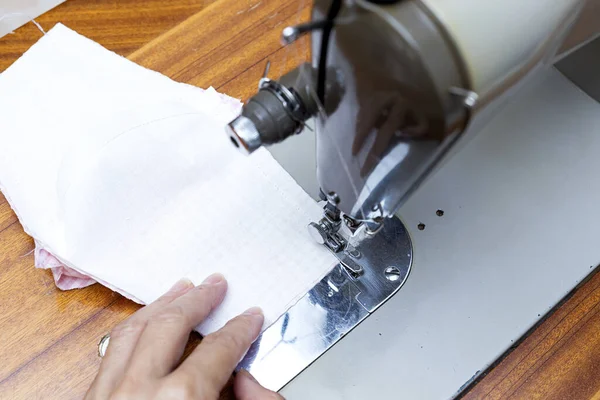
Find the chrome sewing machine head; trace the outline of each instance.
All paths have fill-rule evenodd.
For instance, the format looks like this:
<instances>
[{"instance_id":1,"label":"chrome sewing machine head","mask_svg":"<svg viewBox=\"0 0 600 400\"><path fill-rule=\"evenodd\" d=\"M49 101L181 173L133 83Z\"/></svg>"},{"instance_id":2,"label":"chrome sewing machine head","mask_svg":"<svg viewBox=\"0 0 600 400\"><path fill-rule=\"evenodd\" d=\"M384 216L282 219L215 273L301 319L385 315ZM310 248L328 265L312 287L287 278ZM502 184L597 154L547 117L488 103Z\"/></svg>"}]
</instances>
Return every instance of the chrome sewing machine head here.
<instances>
[{"instance_id":1,"label":"chrome sewing machine head","mask_svg":"<svg viewBox=\"0 0 600 400\"><path fill-rule=\"evenodd\" d=\"M323 219L308 225L312 236L336 255L340 263L297 304L261 336L240 366L260 375L258 380L272 388L278 388L317 357L397 291L406 280L412 263L412 245L406 229L394 213L427 176L469 125L474 111L497 98L543 63L561 41L583 4L583 0L532 2L525 11L521 1L451 0L314 0L312 22L284 29L282 40L286 45L311 32L312 63L303 64L276 81L268 78L268 66L259 84L259 92L249 99L239 116L229 124L227 132L233 144L248 154L262 146L276 143L302 131L307 120L315 117L318 180L325 205ZM293 351L302 362L293 365L281 364L272 351ZM308 345L285 342L284 336L293 331ZM323 324L314 320L324 309L328 317ZM507 12L507 19L494 18L494 13ZM336 319L336 314L342 307L347 317ZM515 13L525 16L519 20L509 17Z\"/></svg>"},{"instance_id":2,"label":"chrome sewing machine head","mask_svg":"<svg viewBox=\"0 0 600 400\"><path fill-rule=\"evenodd\" d=\"M378 234L466 129L475 109L497 97L539 64L543 57L567 30L582 4L581 0L569 0L543 17L534 35L529 35L515 46L514 54L504 54L499 66L480 58L479 45L459 30L450 32L454 25L475 24L479 12L488 11L493 3L470 0L447 2L439 0L316 0L311 22L283 30L282 41L288 45L306 33L311 33L312 64L303 64L276 81L268 78L268 65L259 84L259 91L244 106L241 114L228 125L228 133L233 144L248 154L264 145L274 144L302 131L307 120L314 117L316 121L317 171L322 200L327 201L323 219L309 226L312 236L337 254L345 248L350 238ZM473 8L482 7L471 14L457 12L455 17L465 21L444 21L440 16L451 18L456 9L454 2ZM529 56L522 57L523 50L531 50Z\"/></svg>"},{"instance_id":3,"label":"chrome sewing machine head","mask_svg":"<svg viewBox=\"0 0 600 400\"><path fill-rule=\"evenodd\" d=\"M452 43L419 2L407 1L385 7L366 2L323 1L314 1L313 22L284 29L282 39L287 45L306 33L311 33L313 61L299 66L276 81L268 78L268 64L256 94L245 104L240 115L228 125L228 134L233 144L245 153L251 153L262 146L276 143L302 131L308 118L316 118L317 172L324 208L323 219L309 224L309 232L317 242L327 247L339 260L339 265L309 293L307 303L314 304L334 315L339 307L357 310L355 319L318 328L328 340L316 347L315 353L323 351L400 289L408 277L412 262L412 245L408 232L394 213L423 179L466 125L475 96L471 91ZM310 316L295 313L303 306L294 306L287 315L311 328Z\"/></svg>"},{"instance_id":4,"label":"chrome sewing machine head","mask_svg":"<svg viewBox=\"0 0 600 400\"><path fill-rule=\"evenodd\" d=\"M274 144L302 131L307 119L316 118L317 170L322 199L325 203L323 219L308 226L312 237L332 251L350 275L366 280L365 270L376 268L378 276L394 277L393 286L385 279L386 290L379 291L378 305L402 286L409 273L412 257L412 246L406 230L394 214L464 129L477 96L473 93L453 43L425 8L415 1L345 2L344 1L314 1L313 22L284 29L282 39L285 44L290 44L304 34L311 33L313 64L305 63L275 81L268 78L268 63L257 93L244 106L241 114L229 124L228 133L233 144L247 154L264 145ZM364 256L366 246L377 248L387 256L376 262ZM384 7L373 3L398 3ZM384 244L397 243L397 247Z\"/></svg>"},{"instance_id":5,"label":"chrome sewing machine head","mask_svg":"<svg viewBox=\"0 0 600 400\"><path fill-rule=\"evenodd\" d=\"M514 54L505 54L501 65L490 65L492 60L478 60L477 47L494 33L479 32L481 39L472 43L460 35L473 37L466 28L463 33L452 25L476 25L479 13L498 6L472 0L447 2L436 0L421 1L409 0L316 0L314 4L312 22L284 29L282 39L287 45L306 33L311 33L312 64L303 64L275 82L264 76L260 81L258 93L247 102L240 116L229 124L229 134L233 143L248 153L263 145L273 144L301 131L307 118L316 117L317 145L317 172L323 199L341 211L342 220L352 228L363 225L371 232L377 232L386 219L392 217L405 200L419 185L469 124L473 109L495 98L536 66L553 47L567 30L582 4L581 0L566 0L558 9L539 16L541 24L529 27L529 34L514 46ZM463 19L457 21L443 20L441 16ZM457 11L459 3L465 8Z\"/></svg>"},{"instance_id":6,"label":"chrome sewing machine head","mask_svg":"<svg viewBox=\"0 0 600 400\"><path fill-rule=\"evenodd\" d=\"M229 124L229 133L234 145L249 153L261 146L276 143L302 131L306 120L316 117L318 178L323 200L327 201L325 220L312 226L315 236L323 240L340 221L353 231L362 226L371 233L378 232L386 219L390 218L464 129L477 96L473 93L453 43L428 12L415 1L378 1L399 4L382 8L369 2L315 1L312 22L284 29L283 42L290 43L307 32L312 33L313 64L304 64L274 82L265 76L260 81L258 93L247 102L240 116Z\"/></svg>"}]
</instances>

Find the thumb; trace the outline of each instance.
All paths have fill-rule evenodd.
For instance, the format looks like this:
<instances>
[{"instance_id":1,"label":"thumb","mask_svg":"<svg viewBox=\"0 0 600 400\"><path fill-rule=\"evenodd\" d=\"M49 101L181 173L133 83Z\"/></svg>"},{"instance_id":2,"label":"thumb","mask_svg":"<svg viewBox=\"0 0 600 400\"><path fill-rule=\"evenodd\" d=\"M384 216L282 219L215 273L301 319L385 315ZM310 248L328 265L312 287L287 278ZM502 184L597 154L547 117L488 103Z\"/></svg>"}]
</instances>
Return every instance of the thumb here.
<instances>
[{"instance_id":1,"label":"thumb","mask_svg":"<svg viewBox=\"0 0 600 400\"><path fill-rule=\"evenodd\" d=\"M263 387L254 379L250 373L245 370L241 370L236 375L234 382L234 391L236 399L241 400L285 400L282 396Z\"/></svg>"}]
</instances>

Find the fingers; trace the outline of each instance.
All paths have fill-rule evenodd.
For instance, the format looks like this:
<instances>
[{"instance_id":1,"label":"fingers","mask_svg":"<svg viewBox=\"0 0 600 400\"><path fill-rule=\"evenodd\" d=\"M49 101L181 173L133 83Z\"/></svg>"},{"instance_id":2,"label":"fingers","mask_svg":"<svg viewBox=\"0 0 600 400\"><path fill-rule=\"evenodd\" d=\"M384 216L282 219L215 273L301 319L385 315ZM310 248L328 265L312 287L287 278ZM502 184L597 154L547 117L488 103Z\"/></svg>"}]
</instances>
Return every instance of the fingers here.
<instances>
[{"instance_id":1,"label":"fingers","mask_svg":"<svg viewBox=\"0 0 600 400\"><path fill-rule=\"evenodd\" d=\"M229 378L236 366L260 332L264 319L262 312L259 308L253 308L230 321L220 330L205 337L200 344L173 374L173 379L186 381L185 377L195 377L194 381L198 386L196 393L203 393L208 396L218 394Z\"/></svg>"},{"instance_id":2,"label":"fingers","mask_svg":"<svg viewBox=\"0 0 600 400\"><path fill-rule=\"evenodd\" d=\"M285 400L282 396L263 387L253 378L251 374L244 370L237 373L234 383L234 391L236 399L241 400Z\"/></svg>"},{"instance_id":3,"label":"fingers","mask_svg":"<svg viewBox=\"0 0 600 400\"><path fill-rule=\"evenodd\" d=\"M215 274L206 279L202 284L190 290L156 312L149 318L145 329L140 337L129 365L128 376L141 377L148 379L161 378L170 373L181 357L189 337L190 332L206 318L211 312L216 307L222 302L228 287L225 278L220 274Z\"/></svg>"},{"instance_id":4,"label":"fingers","mask_svg":"<svg viewBox=\"0 0 600 400\"><path fill-rule=\"evenodd\" d=\"M187 279L183 279L178 282L164 295L149 305L139 310L129 318L118 325L111 332L111 336L109 345L106 353L102 360L99 372L89 391L95 393L95 398L107 398L109 393L111 393L119 383L123 377L130 358L148 320L155 312L186 293L194 287L193 283Z\"/></svg>"},{"instance_id":5,"label":"fingers","mask_svg":"<svg viewBox=\"0 0 600 400\"><path fill-rule=\"evenodd\" d=\"M254 308L228 322L222 329L206 337L182 365L173 373L169 374L181 356L191 330L205 319L224 298L227 287L224 277L216 274L210 277L199 286L194 288L190 281L179 282L166 294L155 302L139 311L126 321L113 330L110 344L99 373L85 398L109 398L112 394L128 396L135 393L145 399L148 393L159 392L177 398L186 393L195 398L200 395L209 398L216 397L230 376L233 370L260 332L264 319L260 309ZM238 388L240 399L282 399L276 393L268 391L242 374Z\"/></svg>"}]
</instances>

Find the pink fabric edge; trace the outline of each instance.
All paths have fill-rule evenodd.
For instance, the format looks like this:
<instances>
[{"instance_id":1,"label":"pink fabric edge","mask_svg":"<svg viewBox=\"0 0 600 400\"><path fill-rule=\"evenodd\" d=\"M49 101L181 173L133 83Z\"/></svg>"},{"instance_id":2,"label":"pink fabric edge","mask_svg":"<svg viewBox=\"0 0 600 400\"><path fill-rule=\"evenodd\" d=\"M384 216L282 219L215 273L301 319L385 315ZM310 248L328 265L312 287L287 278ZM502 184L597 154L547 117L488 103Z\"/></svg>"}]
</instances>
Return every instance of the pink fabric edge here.
<instances>
[{"instance_id":1,"label":"pink fabric edge","mask_svg":"<svg viewBox=\"0 0 600 400\"><path fill-rule=\"evenodd\" d=\"M63 264L49 252L44 249L36 241L34 255L36 268L47 269L51 269L56 286L62 290L67 290L83 288L96 283L95 280L68 267Z\"/></svg>"}]
</instances>

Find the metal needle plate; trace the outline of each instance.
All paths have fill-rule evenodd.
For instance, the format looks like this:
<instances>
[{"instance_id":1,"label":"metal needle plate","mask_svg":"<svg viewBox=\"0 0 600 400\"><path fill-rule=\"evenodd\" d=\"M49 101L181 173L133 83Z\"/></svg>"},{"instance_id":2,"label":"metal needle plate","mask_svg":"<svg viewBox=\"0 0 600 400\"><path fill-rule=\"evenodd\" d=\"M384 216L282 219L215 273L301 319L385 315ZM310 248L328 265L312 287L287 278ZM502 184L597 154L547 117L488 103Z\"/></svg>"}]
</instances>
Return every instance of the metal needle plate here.
<instances>
[{"instance_id":1,"label":"metal needle plate","mask_svg":"<svg viewBox=\"0 0 600 400\"><path fill-rule=\"evenodd\" d=\"M272 390L279 390L368 316L400 289L408 277L412 262L412 245L409 235L401 221L397 217L387 221L382 230L375 236L365 235L350 241L346 251L334 253L342 263L351 261L360 265L364 270L359 277L353 276L343 264L338 264L304 296L272 325L261 334L237 368L246 369L264 386Z\"/></svg>"}]
</instances>

